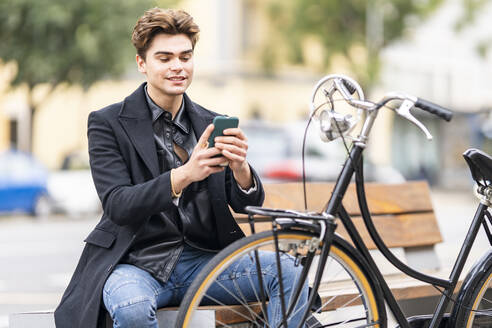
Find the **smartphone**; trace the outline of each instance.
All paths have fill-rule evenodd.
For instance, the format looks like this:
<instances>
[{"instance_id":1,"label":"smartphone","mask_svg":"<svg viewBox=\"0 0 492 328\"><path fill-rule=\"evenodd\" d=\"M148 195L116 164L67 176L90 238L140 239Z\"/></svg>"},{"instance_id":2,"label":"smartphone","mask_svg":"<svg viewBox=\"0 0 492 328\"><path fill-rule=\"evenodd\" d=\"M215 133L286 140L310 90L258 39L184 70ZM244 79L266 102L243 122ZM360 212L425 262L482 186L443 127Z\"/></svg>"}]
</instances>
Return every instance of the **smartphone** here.
<instances>
[{"instance_id":1,"label":"smartphone","mask_svg":"<svg viewBox=\"0 0 492 328\"><path fill-rule=\"evenodd\" d=\"M220 116L216 116L213 120L214 128L208 140L209 145L209 149L210 147L214 147L215 143L214 141L215 137L222 136L225 129L232 128L237 128L239 123L239 121L237 117Z\"/></svg>"}]
</instances>

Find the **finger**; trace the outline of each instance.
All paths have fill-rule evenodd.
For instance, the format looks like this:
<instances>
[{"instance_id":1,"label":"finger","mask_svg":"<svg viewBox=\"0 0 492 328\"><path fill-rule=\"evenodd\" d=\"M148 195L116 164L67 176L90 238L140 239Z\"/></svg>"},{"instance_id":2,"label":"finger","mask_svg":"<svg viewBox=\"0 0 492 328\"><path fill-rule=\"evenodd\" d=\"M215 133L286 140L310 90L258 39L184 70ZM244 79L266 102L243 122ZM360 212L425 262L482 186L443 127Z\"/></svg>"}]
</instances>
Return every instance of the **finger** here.
<instances>
[{"instance_id":1,"label":"finger","mask_svg":"<svg viewBox=\"0 0 492 328\"><path fill-rule=\"evenodd\" d=\"M239 128L227 128L229 129L225 129L223 132L224 135L235 136L240 139L242 140L246 140L247 139L245 135L241 129Z\"/></svg>"},{"instance_id":2,"label":"finger","mask_svg":"<svg viewBox=\"0 0 492 328\"><path fill-rule=\"evenodd\" d=\"M246 160L246 157L244 156L239 155L231 152L227 150L224 150L222 153L224 157L230 160L231 161L242 162Z\"/></svg>"},{"instance_id":3,"label":"finger","mask_svg":"<svg viewBox=\"0 0 492 328\"><path fill-rule=\"evenodd\" d=\"M216 144L216 148L218 148L222 154L224 150L226 150L232 153L236 154L240 156L246 157L247 151L247 149L236 146L235 145L227 144L219 143L221 144Z\"/></svg>"},{"instance_id":4,"label":"finger","mask_svg":"<svg viewBox=\"0 0 492 328\"><path fill-rule=\"evenodd\" d=\"M205 148L208 147L208 140L214 128L214 126L213 124L209 124L200 137L197 143L197 146L201 148Z\"/></svg>"},{"instance_id":5,"label":"finger","mask_svg":"<svg viewBox=\"0 0 492 328\"><path fill-rule=\"evenodd\" d=\"M217 166L221 164L226 164L229 162L228 159L223 156L218 156L220 157L215 157L207 159L202 160L200 163L204 166Z\"/></svg>"},{"instance_id":6,"label":"finger","mask_svg":"<svg viewBox=\"0 0 492 328\"><path fill-rule=\"evenodd\" d=\"M220 149L215 147L213 147L209 148L200 150L199 157L203 159L208 158L221 154L221 150Z\"/></svg>"},{"instance_id":7,"label":"finger","mask_svg":"<svg viewBox=\"0 0 492 328\"><path fill-rule=\"evenodd\" d=\"M218 145L223 144L231 144L244 149L248 149L248 145L247 142L236 137L224 136L220 137L216 137L214 140L216 144L215 145L218 149L220 146Z\"/></svg>"}]
</instances>

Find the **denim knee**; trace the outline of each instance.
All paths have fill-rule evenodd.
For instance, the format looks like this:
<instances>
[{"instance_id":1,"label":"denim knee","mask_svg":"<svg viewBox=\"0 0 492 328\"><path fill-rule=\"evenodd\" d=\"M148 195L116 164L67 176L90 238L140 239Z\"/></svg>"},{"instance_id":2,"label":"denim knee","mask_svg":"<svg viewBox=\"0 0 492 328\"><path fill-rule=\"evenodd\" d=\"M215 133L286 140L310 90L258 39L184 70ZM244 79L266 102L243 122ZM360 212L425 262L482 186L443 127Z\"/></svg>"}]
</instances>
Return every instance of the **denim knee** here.
<instances>
[{"instance_id":1,"label":"denim knee","mask_svg":"<svg viewBox=\"0 0 492 328\"><path fill-rule=\"evenodd\" d=\"M287 254L286 254L282 256L281 257L281 261L280 261L282 273L283 280L286 280L292 282L296 282L300 278L303 267L300 263L296 263L295 258ZM277 268L275 265L275 270L276 272Z\"/></svg>"},{"instance_id":2,"label":"denim knee","mask_svg":"<svg viewBox=\"0 0 492 328\"><path fill-rule=\"evenodd\" d=\"M292 289L297 283L301 277L301 273L303 269L303 266L299 264L296 264L295 258L287 254L283 254L281 257L280 266L281 266L282 280L284 289L288 291ZM276 260L273 259L271 264L265 268L263 274L271 278L266 280L270 282L270 291L274 291L276 296L279 291L279 287L278 282L279 276L277 268ZM307 280L304 285L307 289Z\"/></svg>"},{"instance_id":3,"label":"denim knee","mask_svg":"<svg viewBox=\"0 0 492 328\"><path fill-rule=\"evenodd\" d=\"M114 305L111 312L111 316L113 320L115 328L157 328L156 311L156 305L155 300L152 300L145 297L135 297L135 298L126 300Z\"/></svg>"}]
</instances>

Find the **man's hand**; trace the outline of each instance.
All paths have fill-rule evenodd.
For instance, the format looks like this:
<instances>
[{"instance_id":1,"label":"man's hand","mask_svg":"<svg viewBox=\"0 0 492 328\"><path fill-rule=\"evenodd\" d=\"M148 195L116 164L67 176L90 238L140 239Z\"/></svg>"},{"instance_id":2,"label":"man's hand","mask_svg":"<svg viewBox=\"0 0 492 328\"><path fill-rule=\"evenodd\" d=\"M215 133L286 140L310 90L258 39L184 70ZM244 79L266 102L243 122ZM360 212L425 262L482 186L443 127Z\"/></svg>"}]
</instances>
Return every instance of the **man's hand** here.
<instances>
[{"instance_id":1,"label":"man's hand","mask_svg":"<svg viewBox=\"0 0 492 328\"><path fill-rule=\"evenodd\" d=\"M189 159L184 165L178 168L174 169L173 176L173 186L176 193L179 193L190 184L196 181L200 181L206 178L211 174L223 171L225 168L219 165L227 164L228 160L224 156L212 157L220 154L220 150L215 147L211 148L208 148L208 140L214 128L214 124L210 124L202 134Z\"/></svg>"},{"instance_id":2,"label":"man's hand","mask_svg":"<svg viewBox=\"0 0 492 328\"><path fill-rule=\"evenodd\" d=\"M224 136L219 136L215 138L215 146L229 162L229 165L234 174L234 178L243 189L249 189L253 184L252 176L250 168L246 160L248 145L246 137L240 128L230 128L225 130L224 131Z\"/></svg>"}]
</instances>

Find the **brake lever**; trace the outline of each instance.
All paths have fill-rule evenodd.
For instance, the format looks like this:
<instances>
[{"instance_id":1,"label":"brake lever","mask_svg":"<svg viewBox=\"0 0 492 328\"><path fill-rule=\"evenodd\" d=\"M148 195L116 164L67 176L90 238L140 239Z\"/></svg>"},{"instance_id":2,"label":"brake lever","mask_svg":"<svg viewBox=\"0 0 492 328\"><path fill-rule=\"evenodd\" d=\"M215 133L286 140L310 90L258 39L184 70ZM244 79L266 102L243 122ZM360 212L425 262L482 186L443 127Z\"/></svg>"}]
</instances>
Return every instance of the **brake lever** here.
<instances>
[{"instance_id":1,"label":"brake lever","mask_svg":"<svg viewBox=\"0 0 492 328\"><path fill-rule=\"evenodd\" d=\"M433 137L425 126L411 114L410 109L414 106L414 102L408 99L405 99L397 109L394 110L398 113L396 114L398 114L411 122L423 131L429 141L433 139Z\"/></svg>"}]
</instances>

